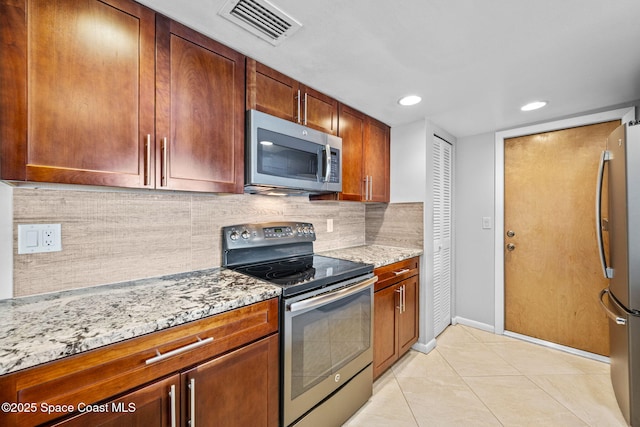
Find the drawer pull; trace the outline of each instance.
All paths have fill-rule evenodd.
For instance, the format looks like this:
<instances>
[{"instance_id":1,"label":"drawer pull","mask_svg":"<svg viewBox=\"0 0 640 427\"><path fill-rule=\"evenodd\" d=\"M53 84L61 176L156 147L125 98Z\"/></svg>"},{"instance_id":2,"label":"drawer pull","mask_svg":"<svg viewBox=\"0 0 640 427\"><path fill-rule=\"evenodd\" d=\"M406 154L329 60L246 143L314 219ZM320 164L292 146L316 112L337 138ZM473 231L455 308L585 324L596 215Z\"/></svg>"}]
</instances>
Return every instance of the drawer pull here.
<instances>
[{"instance_id":1,"label":"drawer pull","mask_svg":"<svg viewBox=\"0 0 640 427\"><path fill-rule=\"evenodd\" d=\"M209 343L215 339L213 337L207 338L203 340L197 337L198 341L194 343L176 349L163 354L156 350L157 355L151 358L146 360L147 365L161 361L165 359L199 347Z\"/></svg>"},{"instance_id":2,"label":"drawer pull","mask_svg":"<svg viewBox=\"0 0 640 427\"><path fill-rule=\"evenodd\" d=\"M395 276L398 276L411 271L410 269L403 269L399 271L396 271L394 272Z\"/></svg>"}]
</instances>

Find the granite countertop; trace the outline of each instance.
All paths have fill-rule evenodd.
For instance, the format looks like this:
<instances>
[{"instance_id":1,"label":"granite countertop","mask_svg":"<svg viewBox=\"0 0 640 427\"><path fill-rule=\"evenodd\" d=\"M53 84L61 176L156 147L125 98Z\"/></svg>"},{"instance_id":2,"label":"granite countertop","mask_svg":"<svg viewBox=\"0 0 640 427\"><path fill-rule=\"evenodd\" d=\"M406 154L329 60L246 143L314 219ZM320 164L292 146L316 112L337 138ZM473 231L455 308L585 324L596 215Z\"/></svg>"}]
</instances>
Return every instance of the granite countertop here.
<instances>
[{"instance_id":1,"label":"granite countertop","mask_svg":"<svg viewBox=\"0 0 640 427\"><path fill-rule=\"evenodd\" d=\"M277 286L224 268L217 268L86 288L30 297L0 300L0 375L6 374L114 343L171 327L279 296L282 290ZM373 264L376 268L424 254L422 250L376 245L365 245L322 252L326 256Z\"/></svg>"},{"instance_id":2,"label":"granite countertop","mask_svg":"<svg viewBox=\"0 0 640 427\"><path fill-rule=\"evenodd\" d=\"M345 259L350 261L367 263L372 264L376 268L391 264L424 254L422 249L401 248L381 245L365 245L355 247L325 251L319 254L326 256Z\"/></svg>"},{"instance_id":3,"label":"granite countertop","mask_svg":"<svg viewBox=\"0 0 640 427\"><path fill-rule=\"evenodd\" d=\"M9 373L61 358L188 322L279 296L281 291L280 287L222 268L217 268L180 274L48 294L0 301L0 375Z\"/></svg>"}]
</instances>

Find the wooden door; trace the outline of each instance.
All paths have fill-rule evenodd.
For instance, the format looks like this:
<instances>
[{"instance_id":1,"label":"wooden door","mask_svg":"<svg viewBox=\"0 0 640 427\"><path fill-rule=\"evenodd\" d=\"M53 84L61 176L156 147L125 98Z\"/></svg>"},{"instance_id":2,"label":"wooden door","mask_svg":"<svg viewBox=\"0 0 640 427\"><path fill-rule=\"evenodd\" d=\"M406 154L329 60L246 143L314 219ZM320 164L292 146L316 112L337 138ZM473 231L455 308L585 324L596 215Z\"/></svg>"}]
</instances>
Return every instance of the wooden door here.
<instances>
[{"instance_id":1,"label":"wooden door","mask_svg":"<svg viewBox=\"0 0 640 427\"><path fill-rule=\"evenodd\" d=\"M608 355L609 347L607 319L598 305L598 292L608 284L602 276L595 234L595 186L600 152L605 149L607 136L619 125L619 120L598 124L514 138L505 139L505 234L505 291L505 326L506 330L602 355Z\"/></svg>"},{"instance_id":2,"label":"wooden door","mask_svg":"<svg viewBox=\"0 0 640 427\"><path fill-rule=\"evenodd\" d=\"M390 184L389 180L390 162L390 129L387 125L367 116L366 119L364 153L364 169L365 175L370 179L369 188L370 188L368 201L389 203L390 197Z\"/></svg>"},{"instance_id":3,"label":"wooden door","mask_svg":"<svg viewBox=\"0 0 640 427\"><path fill-rule=\"evenodd\" d=\"M414 276L400 282L403 287L403 305L402 303L403 310L398 319L398 337L399 357L408 351L415 342L417 342L419 333L419 276Z\"/></svg>"},{"instance_id":4,"label":"wooden door","mask_svg":"<svg viewBox=\"0 0 640 427\"><path fill-rule=\"evenodd\" d=\"M26 34L21 34L22 27L15 28L14 37L26 40L26 82L15 76L17 85L25 83L28 113L25 132L18 137L27 139L26 146L17 140L9 143L26 170L26 180L68 183L141 187L154 184L150 171L153 166L147 154L154 131L154 64L155 60L154 35L155 15L153 11L128 0L63 0L59 1L31 0L27 2ZM11 110L22 107L19 103L6 106Z\"/></svg>"},{"instance_id":5,"label":"wooden door","mask_svg":"<svg viewBox=\"0 0 640 427\"><path fill-rule=\"evenodd\" d=\"M299 85L297 81L252 59L247 58L246 63L246 109L253 109L290 121L297 123L301 122L300 113L302 106L302 100L299 96Z\"/></svg>"},{"instance_id":6,"label":"wooden door","mask_svg":"<svg viewBox=\"0 0 640 427\"><path fill-rule=\"evenodd\" d=\"M342 153L343 157L342 174L342 191L338 196L342 200L362 201L364 196L363 165L364 131L365 127L365 115L342 104L339 107L339 135L342 139Z\"/></svg>"},{"instance_id":7,"label":"wooden door","mask_svg":"<svg viewBox=\"0 0 640 427\"><path fill-rule=\"evenodd\" d=\"M177 190L242 193L244 184L244 94L245 59L243 55L167 18L159 16L157 21L156 122L156 165L156 187Z\"/></svg>"},{"instance_id":8,"label":"wooden door","mask_svg":"<svg viewBox=\"0 0 640 427\"><path fill-rule=\"evenodd\" d=\"M52 425L58 427L81 427L92 426L111 427L134 426L167 427L180 424L180 378L178 374L165 379L157 381L140 389L125 395L115 400L104 403L86 405L79 409L84 410L84 413Z\"/></svg>"},{"instance_id":9,"label":"wooden door","mask_svg":"<svg viewBox=\"0 0 640 427\"><path fill-rule=\"evenodd\" d=\"M236 426L240 427L253 426L277 426L279 419L279 362L278 335L273 335L196 367L183 375L185 390L189 390L186 400L186 419L192 422L191 405L195 405L195 424L199 426ZM193 402L191 396L196 396Z\"/></svg>"},{"instance_id":10,"label":"wooden door","mask_svg":"<svg viewBox=\"0 0 640 427\"><path fill-rule=\"evenodd\" d=\"M394 363L398 358L398 331L397 327L398 323L397 319L399 314L399 285L392 285L374 293L374 336L373 375L375 379Z\"/></svg>"},{"instance_id":11,"label":"wooden door","mask_svg":"<svg viewBox=\"0 0 640 427\"><path fill-rule=\"evenodd\" d=\"M303 105L303 111L302 124L309 127L334 135L338 134L338 101L311 88L301 85L300 91L303 97L302 101Z\"/></svg>"}]
</instances>

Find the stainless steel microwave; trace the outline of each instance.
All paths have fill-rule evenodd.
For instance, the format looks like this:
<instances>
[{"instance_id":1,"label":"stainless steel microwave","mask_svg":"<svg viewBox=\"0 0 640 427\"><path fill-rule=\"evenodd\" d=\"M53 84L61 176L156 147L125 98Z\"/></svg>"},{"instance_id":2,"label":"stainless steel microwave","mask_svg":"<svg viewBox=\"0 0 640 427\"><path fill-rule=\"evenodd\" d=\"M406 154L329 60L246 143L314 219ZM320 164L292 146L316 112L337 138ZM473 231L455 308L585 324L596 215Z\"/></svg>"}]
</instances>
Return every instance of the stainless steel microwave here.
<instances>
[{"instance_id":1,"label":"stainless steel microwave","mask_svg":"<svg viewBox=\"0 0 640 427\"><path fill-rule=\"evenodd\" d=\"M280 194L310 194L342 191L342 138L325 133L254 110L248 110L247 115L247 125L245 155L245 193Z\"/></svg>"}]
</instances>

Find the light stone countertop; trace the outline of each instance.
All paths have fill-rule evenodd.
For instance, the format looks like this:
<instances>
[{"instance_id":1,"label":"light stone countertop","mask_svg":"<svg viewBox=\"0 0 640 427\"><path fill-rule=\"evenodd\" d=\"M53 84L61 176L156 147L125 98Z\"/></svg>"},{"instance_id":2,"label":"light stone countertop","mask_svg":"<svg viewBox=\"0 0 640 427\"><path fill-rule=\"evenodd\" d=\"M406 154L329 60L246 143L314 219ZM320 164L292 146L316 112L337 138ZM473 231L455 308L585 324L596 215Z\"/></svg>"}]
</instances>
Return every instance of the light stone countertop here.
<instances>
[{"instance_id":1,"label":"light stone countertop","mask_svg":"<svg viewBox=\"0 0 640 427\"><path fill-rule=\"evenodd\" d=\"M171 327L279 296L281 291L280 287L222 268L217 268L179 274L41 295L0 301L0 375L9 373L124 340Z\"/></svg>"},{"instance_id":2,"label":"light stone countertop","mask_svg":"<svg viewBox=\"0 0 640 427\"><path fill-rule=\"evenodd\" d=\"M282 292L278 286L223 268L205 270L47 294L6 300L0 300L0 375L9 373L178 325L279 296ZM326 256L373 264L375 268L424 254L422 250L375 245L361 246L320 252Z\"/></svg>"},{"instance_id":3,"label":"light stone countertop","mask_svg":"<svg viewBox=\"0 0 640 427\"><path fill-rule=\"evenodd\" d=\"M366 245L355 247L325 251L318 254L331 257L346 259L350 261L373 264L375 268L391 264L411 258L423 255L423 249L402 248L380 245Z\"/></svg>"}]
</instances>

